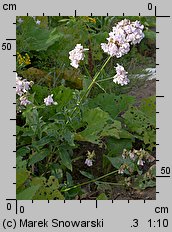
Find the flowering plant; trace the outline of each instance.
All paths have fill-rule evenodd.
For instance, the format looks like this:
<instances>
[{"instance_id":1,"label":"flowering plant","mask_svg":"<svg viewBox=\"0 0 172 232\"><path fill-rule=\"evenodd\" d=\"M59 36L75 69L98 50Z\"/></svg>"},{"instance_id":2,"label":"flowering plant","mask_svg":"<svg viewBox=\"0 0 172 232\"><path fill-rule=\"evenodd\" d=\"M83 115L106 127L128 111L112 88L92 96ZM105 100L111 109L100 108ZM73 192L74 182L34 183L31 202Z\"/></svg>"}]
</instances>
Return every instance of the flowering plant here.
<instances>
[{"instance_id":1,"label":"flowering plant","mask_svg":"<svg viewBox=\"0 0 172 232\"><path fill-rule=\"evenodd\" d=\"M146 102L141 102L141 106L135 106L135 97L120 93L132 85L129 66L124 61L125 57L145 38L144 26L140 21L125 19L114 24L110 33L98 33L99 27L98 17L93 18L79 17L79 19L72 17L67 18L65 27L59 19L57 26L61 31L58 36L54 28L48 28L48 24L43 26L44 18L30 17L18 17L17 22L19 43L17 50L25 50L18 53L16 82L17 109L17 199L26 199L28 191L31 199L89 199L89 193L85 193L85 186L98 193L103 189L102 185L115 185L125 187L132 187L133 182L125 179L136 175L142 185L142 189L154 185L154 177L152 169L149 173L143 171L154 162L153 157L149 155L148 151L152 152L155 147L155 120L153 116L155 111L154 98L150 97ZM76 24L82 23L81 37L77 32L72 41L66 30L69 25L69 31ZM25 37L24 32L28 35L29 45L23 46ZM135 148L137 139L141 144L140 149ZM112 86L110 91L106 88L106 84ZM50 17L49 21L55 23L55 19ZM29 66L37 64L36 69ZM144 180L139 178L145 173ZM49 62L43 71L39 69L44 67ZM92 35L93 27L96 32ZM30 27L31 31L24 29ZM41 34L44 39L39 39ZM142 184L147 180L148 184Z\"/></svg>"}]
</instances>

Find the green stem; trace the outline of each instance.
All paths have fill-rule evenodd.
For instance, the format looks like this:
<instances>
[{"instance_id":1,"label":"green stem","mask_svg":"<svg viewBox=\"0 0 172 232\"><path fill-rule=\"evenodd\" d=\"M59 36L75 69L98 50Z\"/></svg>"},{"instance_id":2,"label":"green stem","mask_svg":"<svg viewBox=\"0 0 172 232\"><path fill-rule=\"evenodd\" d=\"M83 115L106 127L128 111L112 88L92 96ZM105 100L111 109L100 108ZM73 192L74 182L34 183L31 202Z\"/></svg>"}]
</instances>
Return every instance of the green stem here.
<instances>
[{"instance_id":1,"label":"green stem","mask_svg":"<svg viewBox=\"0 0 172 232\"><path fill-rule=\"evenodd\" d=\"M125 184L121 183L117 183L107 182L101 181L97 181L98 184L105 184L119 186L125 186Z\"/></svg>"},{"instance_id":2,"label":"green stem","mask_svg":"<svg viewBox=\"0 0 172 232\"><path fill-rule=\"evenodd\" d=\"M84 64L84 68L89 78L92 79L90 74L87 68L86 67L85 62Z\"/></svg>"},{"instance_id":3,"label":"green stem","mask_svg":"<svg viewBox=\"0 0 172 232\"><path fill-rule=\"evenodd\" d=\"M111 57L112 56L109 56L99 71L99 72L96 73L92 81L83 95L80 100L77 104L77 105L74 109L71 114L71 118L72 117L74 113L80 105L84 99L84 98L88 96L89 93L93 86L100 74L103 70L109 61L110 61ZM69 123L69 119L66 123L67 124Z\"/></svg>"},{"instance_id":4,"label":"green stem","mask_svg":"<svg viewBox=\"0 0 172 232\"><path fill-rule=\"evenodd\" d=\"M80 104L85 97L88 96L89 93L92 87L96 81L98 77L105 67L111 58L111 57L110 55L103 65L98 73L96 74L95 75L92 81L87 89L81 98L79 104Z\"/></svg>"},{"instance_id":5,"label":"green stem","mask_svg":"<svg viewBox=\"0 0 172 232\"><path fill-rule=\"evenodd\" d=\"M95 82L96 85L105 93L106 93L106 90L104 89L103 88L98 82Z\"/></svg>"},{"instance_id":6,"label":"green stem","mask_svg":"<svg viewBox=\"0 0 172 232\"><path fill-rule=\"evenodd\" d=\"M78 187L82 187L81 186L89 184L97 181L111 175L118 172L118 170L114 170L116 171L113 171L109 173L95 179L82 183L77 185L70 188L64 189L66 190L62 190L60 191L64 192L74 189Z\"/></svg>"},{"instance_id":7,"label":"green stem","mask_svg":"<svg viewBox=\"0 0 172 232\"><path fill-rule=\"evenodd\" d=\"M96 81L98 82L102 82L113 79L115 77L111 77L101 80Z\"/></svg>"}]
</instances>

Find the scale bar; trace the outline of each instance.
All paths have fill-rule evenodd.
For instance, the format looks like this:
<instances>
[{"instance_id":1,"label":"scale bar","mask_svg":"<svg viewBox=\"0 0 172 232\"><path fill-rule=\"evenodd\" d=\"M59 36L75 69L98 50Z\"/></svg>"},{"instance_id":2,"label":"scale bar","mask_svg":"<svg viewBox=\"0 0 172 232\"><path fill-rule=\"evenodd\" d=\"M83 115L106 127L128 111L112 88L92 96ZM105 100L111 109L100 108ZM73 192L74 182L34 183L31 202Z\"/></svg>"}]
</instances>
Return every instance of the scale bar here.
<instances>
[{"instance_id":1,"label":"scale bar","mask_svg":"<svg viewBox=\"0 0 172 232\"><path fill-rule=\"evenodd\" d=\"M163 15L159 15L155 17L167 18L170 18L172 16Z\"/></svg>"},{"instance_id":2,"label":"scale bar","mask_svg":"<svg viewBox=\"0 0 172 232\"><path fill-rule=\"evenodd\" d=\"M169 175L167 176L157 176L155 177L162 178L160 177L166 178L170 178L172 176Z\"/></svg>"},{"instance_id":3,"label":"scale bar","mask_svg":"<svg viewBox=\"0 0 172 232\"><path fill-rule=\"evenodd\" d=\"M6 41L16 41L16 39L6 39Z\"/></svg>"},{"instance_id":4,"label":"scale bar","mask_svg":"<svg viewBox=\"0 0 172 232\"><path fill-rule=\"evenodd\" d=\"M16 201L18 199L9 198L5 200L10 201L14 201L12 200Z\"/></svg>"}]
</instances>

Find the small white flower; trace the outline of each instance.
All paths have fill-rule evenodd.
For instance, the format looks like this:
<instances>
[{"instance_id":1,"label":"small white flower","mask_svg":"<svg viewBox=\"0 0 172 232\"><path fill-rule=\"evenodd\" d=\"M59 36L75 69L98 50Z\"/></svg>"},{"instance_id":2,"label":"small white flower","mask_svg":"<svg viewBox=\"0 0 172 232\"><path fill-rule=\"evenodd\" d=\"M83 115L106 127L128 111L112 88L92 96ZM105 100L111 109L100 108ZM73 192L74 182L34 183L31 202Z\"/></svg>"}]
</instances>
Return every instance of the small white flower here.
<instances>
[{"instance_id":1,"label":"small white flower","mask_svg":"<svg viewBox=\"0 0 172 232\"><path fill-rule=\"evenodd\" d=\"M69 52L69 59L71 60L71 64L70 62L71 66L72 66L76 68L80 67L79 66L80 61L83 60L84 60L84 51L88 50L90 49L84 49L82 45L81 44L77 44L73 50Z\"/></svg>"},{"instance_id":2,"label":"small white flower","mask_svg":"<svg viewBox=\"0 0 172 232\"><path fill-rule=\"evenodd\" d=\"M39 20L37 20L36 23L38 25L40 25L41 21Z\"/></svg>"},{"instance_id":3,"label":"small white flower","mask_svg":"<svg viewBox=\"0 0 172 232\"><path fill-rule=\"evenodd\" d=\"M52 105L52 104L57 105L57 102L54 102L53 98L53 94L50 95L46 98L44 100L45 105L47 106Z\"/></svg>"},{"instance_id":4,"label":"small white flower","mask_svg":"<svg viewBox=\"0 0 172 232\"><path fill-rule=\"evenodd\" d=\"M134 161L135 160L135 156L134 152L129 152L130 159Z\"/></svg>"},{"instance_id":5,"label":"small white flower","mask_svg":"<svg viewBox=\"0 0 172 232\"><path fill-rule=\"evenodd\" d=\"M22 96L21 98L20 96L20 104L25 106L29 104L31 104L31 103L26 97Z\"/></svg>"},{"instance_id":6,"label":"small white flower","mask_svg":"<svg viewBox=\"0 0 172 232\"><path fill-rule=\"evenodd\" d=\"M21 23L19 24L23 23L23 19L21 18L19 18L18 21L18 23Z\"/></svg>"},{"instance_id":7,"label":"small white flower","mask_svg":"<svg viewBox=\"0 0 172 232\"><path fill-rule=\"evenodd\" d=\"M141 159L139 159L137 163L137 165L142 166L144 166L145 161L144 161Z\"/></svg>"},{"instance_id":8,"label":"small white flower","mask_svg":"<svg viewBox=\"0 0 172 232\"><path fill-rule=\"evenodd\" d=\"M85 164L90 167L91 166L93 165L93 160L87 158L85 161Z\"/></svg>"},{"instance_id":9,"label":"small white flower","mask_svg":"<svg viewBox=\"0 0 172 232\"><path fill-rule=\"evenodd\" d=\"M117 63L117 67L115 67L116 69L116 73L117 73L114 77L113 82L122 85L120 86L127 85L130 81L127 76L127 72L125 71L124 67L118 64Z\"/></svg>"},{"instance_id":10,"label":"small white flower","mask_svg":"<svg viewBox=\"0 0 172 232\"><path fill-rule=\"evenodd\" d=\"M121 168L121 169L118 170L118 174L124 174L124 172L125 170Z\"/></svg>"}]
</instances>

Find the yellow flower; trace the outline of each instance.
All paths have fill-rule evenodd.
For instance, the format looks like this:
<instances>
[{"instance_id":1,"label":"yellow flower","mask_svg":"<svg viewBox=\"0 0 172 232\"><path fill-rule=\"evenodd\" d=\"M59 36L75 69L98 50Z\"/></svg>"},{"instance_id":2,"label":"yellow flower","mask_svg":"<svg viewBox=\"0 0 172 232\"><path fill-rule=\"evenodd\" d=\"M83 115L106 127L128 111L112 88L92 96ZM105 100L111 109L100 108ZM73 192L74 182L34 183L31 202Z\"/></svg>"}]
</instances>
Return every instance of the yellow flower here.
<instances>
[{"instance_id":1,"label":"yellow flower","mask_svg":"<svg viewBox=\"0 0 172 232\"><path fill-rule=\"evenodd\" d=\"M96 23L96 19L94 18L89 17L87 16L82 17L87 21L89 22Z\"/></svg>"},{"instance_id":2,"label":"yellow flower","mask_svg":"<svg viewBox=\"0 0 172 232\"><path fill-rule=\"evenodd\" d=\"M21 57L23 56L18 52L17 53L17 61L19 65L24 65L25 66L31 64L31 61L29 56L26 52L25 56Z\"/></svg>"}]
</instances>

